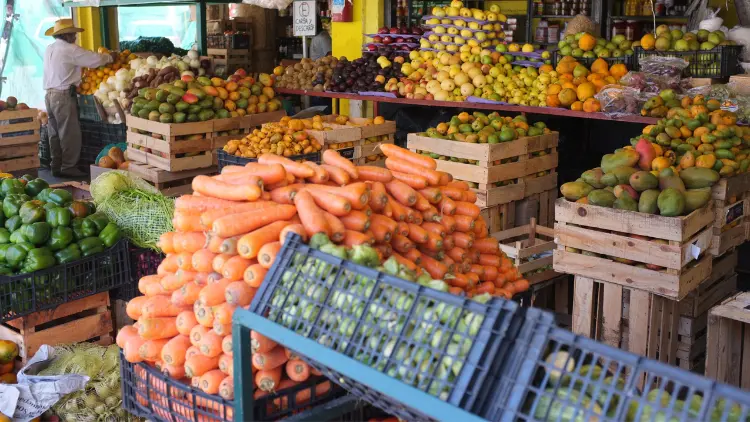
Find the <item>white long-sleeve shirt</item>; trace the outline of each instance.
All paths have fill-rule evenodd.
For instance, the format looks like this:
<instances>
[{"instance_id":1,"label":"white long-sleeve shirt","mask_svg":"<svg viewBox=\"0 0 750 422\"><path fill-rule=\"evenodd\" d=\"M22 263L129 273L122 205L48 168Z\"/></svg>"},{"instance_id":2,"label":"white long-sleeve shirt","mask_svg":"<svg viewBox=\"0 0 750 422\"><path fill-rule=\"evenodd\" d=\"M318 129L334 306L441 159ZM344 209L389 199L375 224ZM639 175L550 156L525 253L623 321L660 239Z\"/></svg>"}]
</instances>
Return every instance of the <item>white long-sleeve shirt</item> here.
<instances>
[{"instance_id":1,"label":"white long-sleeve shirt","mask_svg":"<svg viewBox=\"0 0 750 422\"><path fill-rule=\"evenodd\" d=\"M43 88L46 90L50 89L65 90L71 86L81 83L81 68L86 67L95 68L103 65L112 62L112 57L108 55L96 53L60 39L56 39L53 43L48 46L45 51L43 67L44 72L43 79Z\"/></svg>"},{"instance_id":2,"label":"white long-sleeve shirt","mask_svg":"<svg viewBox=\"0 0 750 422\"><path fill-rule=\"evenodd\" d=\"M322 31L312 39L310 46L310 57L312 60L316 60L325 56L332 51L332 39L327 31Z\"/></svg>"}]
</instances>

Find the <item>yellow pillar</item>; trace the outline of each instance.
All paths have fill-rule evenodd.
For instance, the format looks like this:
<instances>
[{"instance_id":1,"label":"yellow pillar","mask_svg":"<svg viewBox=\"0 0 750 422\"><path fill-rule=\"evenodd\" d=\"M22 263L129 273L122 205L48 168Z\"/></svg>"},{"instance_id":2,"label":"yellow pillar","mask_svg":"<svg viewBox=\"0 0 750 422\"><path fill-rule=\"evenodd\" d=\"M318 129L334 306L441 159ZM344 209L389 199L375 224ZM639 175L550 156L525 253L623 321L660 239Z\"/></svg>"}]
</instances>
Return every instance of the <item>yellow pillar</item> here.
<instances>
[{"instance_id":1,"label":"yellow pillar","mask_svg":"<svg viewBox=\"0 0 750 422\"><path fill-rule=\"evenodd\" d=\"M378 28L383 26L384 18L384 0L353 0L353 15L352 22L332 22L331 34L332 40L332 54L337 57L345 56L348 60L353 60L360 57L365 38L362 34L369 33L376 33ZM339 105L339 114L349 115L349 100L340 100Z\"/></svg>"},{"instance_id":2,"label":"yellow pillar","mask_svg":"<svg viewBox=\"0 0 750 422\"><path fill-rule=\"evenodd\" d=\"M89 50L95 50L102 45L101 26L99 12L98 8L90 7L73 7L75 20L78 26L86 30L78 36L78 43L80 46Z\"/></svg>"}]
</instances>

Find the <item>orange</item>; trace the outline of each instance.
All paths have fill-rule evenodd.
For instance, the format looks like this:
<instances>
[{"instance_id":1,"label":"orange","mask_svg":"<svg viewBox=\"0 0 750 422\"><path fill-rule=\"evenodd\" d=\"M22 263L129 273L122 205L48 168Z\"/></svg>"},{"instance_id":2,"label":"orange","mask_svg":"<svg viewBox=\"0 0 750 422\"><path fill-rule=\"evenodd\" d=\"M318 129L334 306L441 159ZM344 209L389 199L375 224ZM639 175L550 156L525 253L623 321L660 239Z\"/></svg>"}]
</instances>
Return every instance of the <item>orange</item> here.
<instances>
[{"instance_id":1,"label":"orange","mask_svg":"<svg viewBox=\"0 0 750 422\"><path fill-rule=\"evenodd\" d=\"M649 33L650 34L646 34L641 38L640 42L640 46L644 49L646 50L650 50L654 49L655 45L655 40L656 42L654 35Z\"/></svg>"},{"instance_id":2,"label":"orange","mask_svg":"<svg viewBox=\"0 0 750 422\"><path fill-rule=\"evenodd\" d=\"M567 81L566 81L562 83L563 90L564 89L571 89L575 91L576 90L576 86L574 83Z\"/></svg>"},{"instance_id":3,"label":"orange","mask_svg":"<svg viewBox=\"0 0 750 422\"><path fill-rule=\"evenodd\" d=\"M573 104L576 100L577 95L575 90L571 88L565 88L557 95L561 105L565 107L568 107Z\"/></svg>"},{"instance_id":4,"label":"orange","mask_svg":"<svg viewBox=\"0 0 750 422\"><path fill-rule=\"evenodd\" d=\"M576 90L578 101L584 101L588 99L593 97L596 92L595 86L590 82L586 82L579 84Z\"/></svg>"},{"instance_id":5,"label":"orange","mask_svg":"<svg viewBox=\"0 0 750 422\"><path fill-rule=\"evenodd\" d=\"M546 97L546 106L551 107L559 107L561 104L557 94L548 94Z\"/></svg>"},{"instance_id":6,"label":"orange","mask_svg":"<svg viewBox=\"0 0 750 422\"><path fill-rule=\"evenodd\" d=\"M612 77L619 81L625 74L627 74L628 70L625 64L619 63L614 65L609 69L609 70Z\"/></svg>"},{"instance_id":7,"label":"orange","mask_svg":"<svg viewBox=\"0 0 750 422\"><path fill-rule=\"evenodd\" d=\"M550 65L546 64L540 67L539 70L540 73L547 73L555 69Z\"/></svg>"},{"instance_id":8,"label":"orange","mask_svg":"<svg viewBox=\"0 0 750 422\"><path fill-rule=\"evenodd\" d=\"M580 101L576 101L571 104L570 109L574 111L582 111L583 109L583 103Z\"/></svg>"},{"instance_id":9,"label":"orange","mask_svg":"<svg viewBox=\"0 0 750 422\"><path fill-rule=\"evenodd\" d=\"M593 49L596 45L596 39L593 35L586 33L579 39L578 44L579 48L580 48L585 51L589 51Z\"/></svg>"},{"instance_id":10,"label":"orange","mask_svg":"<svg viewBox=\"0 0 750 422\"><path fill-rule=\"evenodd\" d=\"M602 58L598 58L592 63L591 67L591 71L595 73L607 73L609 70L609 66L607 62L603 59Z\"/></svg>"},{"instance_id":11,"label":"orange","mask_svg":"<svg viewBox=\"0 0 750 422\"><path fill-rule=\"evenodd\" d=\"M550 95L556 95L562 90L562 86L559 84L550 84L547 89L547 93Z\"/></svg>"},{"instance_id":12,"label":"orange","mask_svg":"<svg viewBox=\"0 0 750 422\"><path fill-rule=\"evenodd\" d=\"M586 99L583 104L583 111L590 112L596 112L601 111L601 106L598 100L592 97Z\"/></svg>"}]
</instances>

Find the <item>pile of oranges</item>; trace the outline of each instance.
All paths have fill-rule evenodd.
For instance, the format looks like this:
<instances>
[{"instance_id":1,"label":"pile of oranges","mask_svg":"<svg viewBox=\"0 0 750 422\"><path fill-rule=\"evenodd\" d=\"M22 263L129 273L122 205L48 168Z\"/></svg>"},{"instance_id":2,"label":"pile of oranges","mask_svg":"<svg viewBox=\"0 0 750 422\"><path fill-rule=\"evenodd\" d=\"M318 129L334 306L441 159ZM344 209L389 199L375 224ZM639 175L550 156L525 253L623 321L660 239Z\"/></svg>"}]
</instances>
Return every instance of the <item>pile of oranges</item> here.
<instances>
[{"instance_id":1,"label":"pile of oranges","mask_svg":"<svg viewBox=\"0 0 750 422\"><path fill-rule=\"evenodd\" d=\"M599 101L593 97L607 85L616 84L628 71L625 65L620 63L610 66L605 60L598 58L591 65L590 70L570 56L565 56L560 61L555 69L558 77L558 82L548 86L546 106L568 108L575 111L595 112L602 111Z\"/></svg>"},{"instance_id":2,"label":"pile of oranges","mask_svg":"<svg viewBox=\"0 0 750 422\"><path fill-rule=\"evenodd\" d=\"M138 57L129 50L124 50L118 54L117 60L104 66L95 69L89 68L82 69L82 82L77 88L77 93L84 95L92 95L99 87L102 82L107 80L110 76L114 76L117 71L122 68L128 66L129 62ZM99 47L97 51L100 54L111 54L107 48Z\"/></svg>"}]
</instances>

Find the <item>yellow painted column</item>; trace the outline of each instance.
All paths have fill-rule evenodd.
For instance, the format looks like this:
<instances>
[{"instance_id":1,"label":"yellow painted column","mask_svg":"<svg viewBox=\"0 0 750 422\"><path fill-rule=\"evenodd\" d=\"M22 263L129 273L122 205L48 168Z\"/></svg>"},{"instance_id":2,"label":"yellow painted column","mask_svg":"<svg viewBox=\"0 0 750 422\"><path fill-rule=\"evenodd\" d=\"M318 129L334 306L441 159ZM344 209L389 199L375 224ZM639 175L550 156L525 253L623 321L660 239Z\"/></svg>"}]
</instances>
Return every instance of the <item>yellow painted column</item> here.
<instances>
[{"instance_id":1,"label":"yellow painted column","mask_svg":"<svg viewBox=\"0 0 750 422\"><path fill-rule=\"evenodd\" d=\"M384 17L384 0L353 0L353 15L352 22L332 22L331 34L332 40L332 54L337 57L345 56L347 59L352 60L361 57L362 46L365 40L364 33L376 33L378 28L383 27ZM349 100L339 100L339 114L349 115Z\"/></svg>"},{"instance_id":2,"label":"yellow painted column","mask_svg":"<svg viewBox=\"0 0 750 422\"><path fill-rule=\"evenodd\" d=\"M78 36L78 44L82 47L94 51L99 47L102 46L101 27L99 12L98 8L90 7L74 7L74 16L77 25L86 30Z\"/></svg>"}]
</instances>

